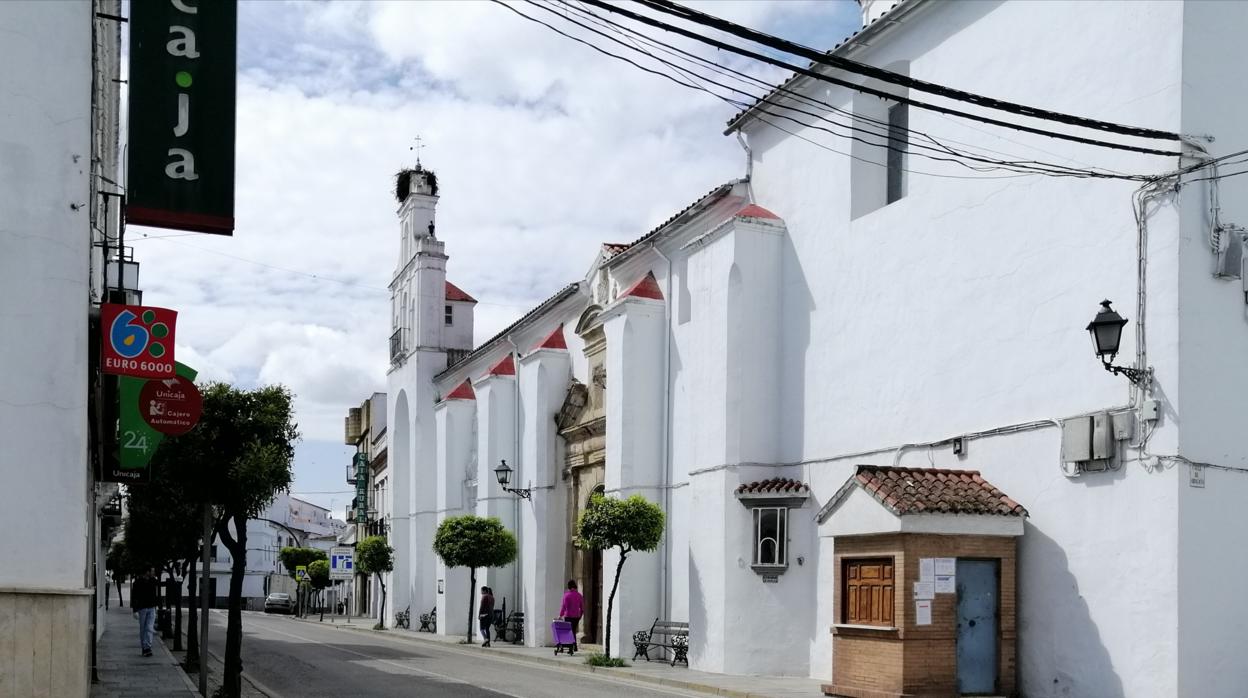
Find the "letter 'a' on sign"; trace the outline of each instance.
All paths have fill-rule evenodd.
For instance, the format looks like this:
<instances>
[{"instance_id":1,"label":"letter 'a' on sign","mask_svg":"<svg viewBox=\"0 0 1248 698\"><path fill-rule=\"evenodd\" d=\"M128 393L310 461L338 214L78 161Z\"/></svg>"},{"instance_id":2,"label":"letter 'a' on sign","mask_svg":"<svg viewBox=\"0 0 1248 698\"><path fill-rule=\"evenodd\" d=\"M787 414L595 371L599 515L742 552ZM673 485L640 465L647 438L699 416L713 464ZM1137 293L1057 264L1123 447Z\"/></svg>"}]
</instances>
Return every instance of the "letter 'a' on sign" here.
<instances>
[{"instance_id":1,"label":"letter 'a' on sign","mask_svg":"<svg viewBox=\"0 0 1248 698\"><path fill-rule=\"evenodd\" d=\"M176 373L174 350L177 311L164 308L115 304L102 304L101 312L102 350L102 371L107 374L156 379L173 379Z\"/></svg>"},{"instance_id":2,"label":"letter 'a' on sign","mask_svg":"<svg viewBox=\"0 0 1248 698\"><path fill-rule=\"evenodd\" d=\"M130 4L130 55L126 219L129 224L231 235L234 227L235 127L237 0L146 0Z\"/></svg>"}]
</instances>

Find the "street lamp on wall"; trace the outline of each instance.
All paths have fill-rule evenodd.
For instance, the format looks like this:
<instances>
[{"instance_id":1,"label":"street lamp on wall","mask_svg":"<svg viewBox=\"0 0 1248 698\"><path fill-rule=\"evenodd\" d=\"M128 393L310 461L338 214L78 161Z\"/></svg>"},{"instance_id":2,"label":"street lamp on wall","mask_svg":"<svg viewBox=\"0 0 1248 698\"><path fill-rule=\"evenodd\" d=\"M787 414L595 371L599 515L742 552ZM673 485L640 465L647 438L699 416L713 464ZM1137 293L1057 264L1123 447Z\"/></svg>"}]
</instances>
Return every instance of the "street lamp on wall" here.
<instances>
[{"instance_id":1,"label":"street lamp on wall","mask_svg":"<svg viewBox=\"0 0 1248 698\"><path fill-rule=\"evenodd\" d=\"M1111 301L1104 300L1098 313L1086 328L1092 338L1096 355L1100 358L1105 369L1113 374L1126 376L1132 383L1143 386L1151 381L1152 372L1150 368L1139 368L1116 366L1111 363L1119 351L1122 331L1128 321L1111 308Z\"/></svg>"},{"instance_id":2,"label":"street lamp on wall","mask_svg":"<svg viewBox=\"0 0 1248 698\"><path fill-rule=\"evenodd\" d=\"M513 473L513 469L507 465L505 459L500 461L500 466L494 470L498 482L504 491L512 493L523 499L531 499L531 489L515 489L508 487Z\"/></svg>"}]
</instances>

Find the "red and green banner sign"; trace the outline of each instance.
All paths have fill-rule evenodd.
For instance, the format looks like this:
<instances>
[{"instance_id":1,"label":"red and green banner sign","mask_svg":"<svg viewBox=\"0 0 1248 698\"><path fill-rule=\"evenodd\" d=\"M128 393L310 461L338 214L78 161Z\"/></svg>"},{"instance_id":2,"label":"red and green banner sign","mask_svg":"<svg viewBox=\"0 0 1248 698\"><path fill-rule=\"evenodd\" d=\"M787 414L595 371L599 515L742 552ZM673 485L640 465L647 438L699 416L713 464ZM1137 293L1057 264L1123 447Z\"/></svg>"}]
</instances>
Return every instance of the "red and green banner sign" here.
<instances>
[{"instance_id":1,"label":"red and green banner sign","mask_svg":"<svg viewBox=\"0 0 1248 698\"><path fill-rule=\"evenodd\" d=\"M130 38L127 187L126 220L131 224L231 235L234 228L234 191L237 0L144 0L130 3Z\"/></svg>"},{"instance_id":2,"label":"red and green banner sign","mask_svg":"<svg viewBox=\"0 0 1248 698\"><path fill-rule=\"evenodd\" d=\"M148 482L150 478L149 462L166 435L178 435L187 431L190 427L173 431L155 427L152 422L162 422L162 415L168 413L170 418L185 423L185 417L174 413L189 410L171 409L159 395L163 390L151 386L171 387L161 380L149 380L124 376L119 379L119 407L116 457L109 460L113 465L105 468L101 481L135 484ZM195 370L180 363L175 363L177 379L167 379L185 396L175 396L174 402L181 403L187 400L194 402L194 421L198 420L202 399L193 382L197 374ZM194 391L193 397L184 392L187 385ZM152 411L160 413L153 418Z\"/></svg>"},{"instance_id":3,"label":"red and green banner sign","mask_svg":"<svg viewBox=\"0 0 1248 698\"><path fill-rule=\"evenodd\" d=\"M175 377L174 354L176 311L163 308L114 304L102 304L101 309L102 349L103 372L108 374L146 378L163 379Z\"/></svg>"}]
</instances>

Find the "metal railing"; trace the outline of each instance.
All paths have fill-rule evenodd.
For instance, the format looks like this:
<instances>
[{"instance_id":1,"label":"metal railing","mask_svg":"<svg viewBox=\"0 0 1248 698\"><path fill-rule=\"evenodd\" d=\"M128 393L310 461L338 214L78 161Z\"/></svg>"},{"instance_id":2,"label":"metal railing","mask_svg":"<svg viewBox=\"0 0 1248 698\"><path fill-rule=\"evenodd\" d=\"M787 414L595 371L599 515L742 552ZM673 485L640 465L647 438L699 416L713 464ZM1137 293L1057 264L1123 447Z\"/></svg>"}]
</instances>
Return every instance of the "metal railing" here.
<instances>
[{"instance_id":1,"label":"metal railing","mask_svg":"<svg viewBox=\"0 0 1248 698\"><path fill-rule=\"evenodd\" d=\"M393 365L397 363L406 356L406 338L404 328L397 328L390 338L390 359Z\"/></svg>"}]
</instances>

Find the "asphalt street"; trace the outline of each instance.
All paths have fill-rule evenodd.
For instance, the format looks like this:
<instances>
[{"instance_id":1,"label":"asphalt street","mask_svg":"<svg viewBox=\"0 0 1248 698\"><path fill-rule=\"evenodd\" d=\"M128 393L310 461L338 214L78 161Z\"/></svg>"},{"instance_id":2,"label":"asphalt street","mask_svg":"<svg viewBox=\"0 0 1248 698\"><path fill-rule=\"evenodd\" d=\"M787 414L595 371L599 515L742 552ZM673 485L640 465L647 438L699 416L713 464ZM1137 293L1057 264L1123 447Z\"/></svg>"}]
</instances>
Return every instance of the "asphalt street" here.
<instances>
[{"instance_id":1,"label":"asphalt street","mask_svg":"<svg viewBox=\"0 0 1248 698\"><path fill-rule=\"evenodd\" d=\"M648 697L700 695L682 691L493 657L488 652L442 647L432 644L319 626L280 616L243 613L243 671L275 698L366 696L436 696L542 698L629 696ZM225 612L213 610L209 646L219 656L224 656Z\"/></svg>"}]
</instances>

